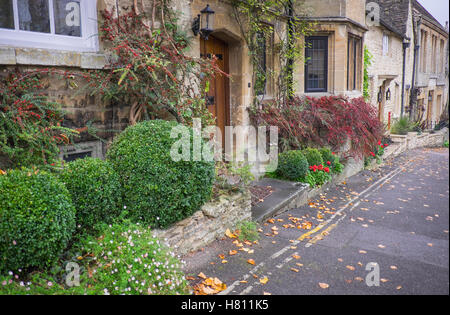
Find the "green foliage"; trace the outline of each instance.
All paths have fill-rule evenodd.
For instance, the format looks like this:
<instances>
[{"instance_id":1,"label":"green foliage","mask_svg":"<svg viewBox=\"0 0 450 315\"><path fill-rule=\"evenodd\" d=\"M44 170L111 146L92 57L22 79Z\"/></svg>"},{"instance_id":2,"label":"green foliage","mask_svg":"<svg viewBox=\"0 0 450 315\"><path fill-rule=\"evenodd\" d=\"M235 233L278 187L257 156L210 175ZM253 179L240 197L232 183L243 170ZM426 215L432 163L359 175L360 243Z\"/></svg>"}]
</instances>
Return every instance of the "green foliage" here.
<instances>
[{"instance_id":1,"label":"green foliage","mask_svg":"<svg viewBox=\"0 0 450 315\"><path fill-rule=\"evenodd\" d=\"M328 160L331 164L331 166L334 166L335 163L338 158L330 149L326 148L321 148L319 151L322 157L323 162L326 164L327 164Z\"/></svg>"},{"instance_id":2,"label":"green foliage","mask_svg":"<svg viewBox=\"0 0 450 315\"><path fill-rule=\"evenodd\" d=\"M417 127L417 123L412 122L405 116L403 116L394 122L394 123L391 127L391 133L394 134L401 135L405 135L409 132L411 132L415 131Z\"/></svg>"},{"instance_id":3,"label":"green foliage","mask_svg":"<svg viewBox=\"0 0 450 315\"><path fill-rule=\"evenodd\" d=\"M166 227L191 215L210 199L215 175L215 167L213 162L183 160L176 162L171 158L170 151L177 139L171 138L171 132L174 127L179 126L176 122L171 122L160 120L145 121L129 127L116 138L107 154L107 158L112 164L119 176L123 189L124 203L133 221L141 221L153 227ZM193 132L189 127L190 136Z\"/></svg>"},{"instance_id":4,"label":"green foliage","mask_svg":"<svg viewBox=\"0 0 450 315\"><path fill-rule=\"evenodd\" d=\"M364 48L364 69L363 90L363 97L367 103L370 99L370 92L369 87L370 83L369 74L369 68L372 64L373 56L366 46Z\"/></svg>"},{"instance_id":5,"label":"green foliage","mask_svg":"<svg viewBox=\"0 0 450 315\"><path fill-rule=\"evenodd\" d=\"M241 33L249 48L249 52L253 67L253 73L254 101L259 103L258 95L265 94L266 83L270 80L276 80L277 92L277 97L282 99L287 98L293 95L293 71L294 61L303 60L304 50L303 38L311 33L313 22L304 18L296 18L302 16L307 16L308 12L304 8L300 0L270 0L266 1L254 0L243 1L237 0L232 0L232 4L234 8L234 15L241 29ZM269 69L262 64L261 60L264 53L269 54L273 52L264 49L274 36L276 35L280 40L273 49L276 50L277 62L280 66L279 72L275 74L274 69ZM272 26L281 21L286 22L287 27L276 28ZM293 18L287 19L288 15Z\"/></svg>"},{"instance_id":6,"label":"green foliage","mask_svg":"<svg viewBox=\"0 0 450 315\"><path fill-rule=\"evenodd\" d=\"M343 164L339 162L339 158L337 158L337 160L334 165L333 168L333 172L337 174L341 174L343 172L344 166Z\"/></svg>"},{"instance_id":7,"label":"green foliage","mask_svg":"<svg viewBox=\"0 0 450 315\"><path fill-rule=\"evenodd\" d=\"M74 245L72 262L76 262L80 267L80 285L70 287L66 285L65 276L50 271L33 273L24 278L17 277L12 273L0 278L0 294L34 294L59 295L63 294L72 295L110 295L144 295L148 294L163 295L188 294L188 287L184 275L181 270L181 262L159 240L153 237L150 231L137 224L122 223L109 226L105 225L99 228L101 237L88 236L88 238L79 243Z\"/></svg>"},{"instance_id":8,"label":"green foliage","mask_svg":"<svg viewBox=\"0 0 450 315\"><path fill-rule=\"evenodd\" d=\"M46 267L51 265L66 247L75 229L75 211L69 193L64 185L50 174L42 171L27 170L11 170L5 175L0 175L0 271L24 269L31 267Z\"/></svg>"},{"instance_id":9,"label":"green foliage","mask_svg":"<svg viewBox=\"0 0 450 315\"><path fill-rule=\"evenodd\" d=\"M259 239L258 224L252 221L243 221L245 222L240 222L237 226L238 231L239 231L238 237L240 241L249 241L253 242Z\"/></svg>"},{"instance_id":10,"label":"green foliage","mask_svg":"<svg viewBox=\"0 0 450 315\"><path fill-rule=\"evenodd\" d=\"M277 175L289 180L297 180L305 176L308 171L308 162L306 158L301 151L297 150L294 150L285 152L279 154L278 161L278 167L276 171Z\"/></svg>"},{"instance_id":11,"label":"green foliage","mask_svg":"<svg viewBox=\"0 0 450 315\"><path fill-rule=\"evenodd\" d=\"M324 161L320 152L318 149L311 148L307 148L302 151L306 158L309 164L309 166L314 166L314 165L318 166L320 165L324 165Z\"/></svg>"},{"instance_id":12,"label":"green foliage","mask_svg":"<svg viewBox=\"0 0 450 315\"><path fill-rule=\"evenodd\" d=\"M0 168L28 167L49 165L57 162L59 151L59 145L68 144L77 132L61 126L64 116L61 105L54 102L50 102L46 96L42 95L41 91L44 87L39 73L12 72L7 76L0 76Z\"/></svg>"},{"instance_id":13,"label":"green foliage","mask_svg":"<svg viewBox=\"0 0 450 315\"><path fill-rule=\"evenodd\" d=\"M114 57L105 69L89 71L87 77L89 82L86 87L92 95L96 94L114 102L130 104L130 123L157 118L166 118L168 114L172 116L180 123L192 124L192 118L201 118L204 125L214 124L214 118L205 105L206 87L214 75L228 76L221 71L214 58L194 58L185 52L189 49L189 38L185 32L180 29L177 15L170 0L161 0L154 6L150 15L146 16L146 8L137 13L133 10L126 14L122 13L118 19L116 12L105 10L101 12L103 17L102 23L99 27L102 41L111 47ZM162 28L153 28L156 22L155 17L163 19Z\"/></svg>"},{"instance_id":14,"label":"green foliage","mask_svg":"<svg viewBox=\"0 0 450 315\"><path fill-rule=\"evenodd\" d=\"M250 184L255 178L251 170L251 164L244 162L240 162L232 160L234 161L226 162L221 161L216 163L216 180L214 185L215 193L217 193L217 190L234 191L246 191Z\"/></svg>"},{"instance_id":15,"label":"green foliage","mask_svg":"<svg viewBox=\"0 0 450 315\"><path fill-rule=\"evenodd\" d=\"M315 171L309 171L305 178L305 182L309 184L311 188L312 187L321 186L332 179L332 178L329 172L326 172L321 170L317 170Z\"/></svg>"},{"instance_id":16,"label":"green foliage","mask_svg":"<svg viewBox=\"0 0 450 315\"><path fill-rule=\"evenodd\" d=\"M443 147L448 148L449 148L449 141L447 140L443 143Z\"/></svg>"},{"instance_id":17,"label":"green foliage","mask_svg":"<svg viewBox=\"0 0 450 315\"><path fill-rule=\"evenodd\" d=\"M112 223L120 213L122 207L121 194L121 188L118 176L112 167L107 161L91 158L85 158L76 160L67 164L60 175L61 182L64 182L72 197L73 203L76 209L77 232L93 232L93 227L99 222Z\"/></svg>"}]
</instances>

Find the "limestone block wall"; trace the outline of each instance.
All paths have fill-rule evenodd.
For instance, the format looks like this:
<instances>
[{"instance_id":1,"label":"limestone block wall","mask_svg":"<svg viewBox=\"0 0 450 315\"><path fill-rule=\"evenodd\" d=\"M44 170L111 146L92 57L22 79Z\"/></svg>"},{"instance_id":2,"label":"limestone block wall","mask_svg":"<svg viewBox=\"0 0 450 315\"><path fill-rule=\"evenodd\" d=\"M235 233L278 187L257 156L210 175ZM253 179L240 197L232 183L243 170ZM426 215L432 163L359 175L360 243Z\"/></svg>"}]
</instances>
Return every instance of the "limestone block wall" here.
<instances>
[{"instance_id":1,"label":"limestone block wall","mask_svg":"<svg viewBox=\"0 0 450 315\"><path fill-rule=\"evenodd\" d=\"M233 230L239 222L251 220L251 198L249 192L239 193L229 196L221 196L218 200L212 201L206 204L197 212L192 216L177 223L168 229L164 230L154 230L154 234L165 241L177 254L182 255L202 248L209 244L217 238L222 237L227 229Z\"/></svg>"}]
</instances>

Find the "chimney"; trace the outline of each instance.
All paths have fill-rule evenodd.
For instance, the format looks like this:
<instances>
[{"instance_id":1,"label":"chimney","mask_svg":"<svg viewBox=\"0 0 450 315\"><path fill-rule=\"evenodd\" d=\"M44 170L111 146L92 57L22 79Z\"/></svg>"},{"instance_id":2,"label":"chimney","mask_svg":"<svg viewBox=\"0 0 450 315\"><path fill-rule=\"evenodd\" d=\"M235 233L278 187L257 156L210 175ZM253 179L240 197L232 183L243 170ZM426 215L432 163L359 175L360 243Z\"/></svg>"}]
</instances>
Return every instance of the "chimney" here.
<instances>
[{"instance_id":1,"label":"chimney","mask_svg":"<svg viewBox=\"0 0 450 315\"><path fill-rule=\"evenodd\" d=\"M446 21L445 24L445 28L448 33L449 31L449 21Z\"/></svg>"}]
</instances>

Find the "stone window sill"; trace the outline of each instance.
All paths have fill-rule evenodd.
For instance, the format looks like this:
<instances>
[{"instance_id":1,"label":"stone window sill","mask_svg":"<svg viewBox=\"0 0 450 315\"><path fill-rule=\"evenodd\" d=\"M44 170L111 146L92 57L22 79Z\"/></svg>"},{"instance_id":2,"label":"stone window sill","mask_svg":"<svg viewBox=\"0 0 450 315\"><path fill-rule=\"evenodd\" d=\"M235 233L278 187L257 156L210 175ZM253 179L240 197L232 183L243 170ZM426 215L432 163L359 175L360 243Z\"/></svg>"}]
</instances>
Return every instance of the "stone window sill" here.
<instances>
[{"instance_id":1,"label":"stone window sill","mask_svg":"<svg viewBox=\"0 0 450 315\"><path fill-rule=\"evenodd\" d=\"M100 53L77 52L67 51L52 50L29 48L0 47L0 65L24 65L51 66L74 67L85 69L103 69L107 63L107 55Z\"/></svg>"}]
</instances>

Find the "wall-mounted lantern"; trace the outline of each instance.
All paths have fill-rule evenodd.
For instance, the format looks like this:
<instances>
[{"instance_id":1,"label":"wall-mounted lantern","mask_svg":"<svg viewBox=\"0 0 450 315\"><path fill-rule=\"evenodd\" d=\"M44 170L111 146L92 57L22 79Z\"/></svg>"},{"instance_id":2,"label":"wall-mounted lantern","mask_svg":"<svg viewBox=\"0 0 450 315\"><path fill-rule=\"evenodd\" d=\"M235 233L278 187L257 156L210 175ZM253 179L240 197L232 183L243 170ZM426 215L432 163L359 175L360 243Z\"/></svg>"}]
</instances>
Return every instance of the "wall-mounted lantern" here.
<instances>
[{"instance_id":1,"label":"wall-mounted lantern","mask_svg":"<svg viewBox=\"0 0 450 315\"><path fill-rule=\"evenodd\" d=\"M208 40L209 35L214 31L214 17L215 11L212 10L208 4L193 21L192 30L195 36L199 35L206 40Z\"/></svg>"},{"instance_id":2,"label":"wall-mounted lantern","mask_svg":"<svg viewBox=\"0 0 450 315\"><path fill-rule=\"evenodd\" d=\"M387 101L391 100L391 92L389 87L388 90L386 92L386 100L389 100Z\"/></svg>"},{"instance_id":3,"label":"wall-mounted lantern","mask_svg":"<svg viewBox=\"0 0 450 315\"><path fill-rule=\"evenodd\" d=\"M428 97L428 101L430 104L433 100L433 96L432 92L429 92Z\"/></svg>"},{"instance_id":4,"label":"wall-mounted lantern","mask_svg":"<svg viewBox=\"0 0 450 315\"><path fill-rule=\"evenodd\" d=\"M377 96L378 103L382 103L383 99L383 95L381 87L380 88L380 89Z\"/></svg>"}]
</instances>

